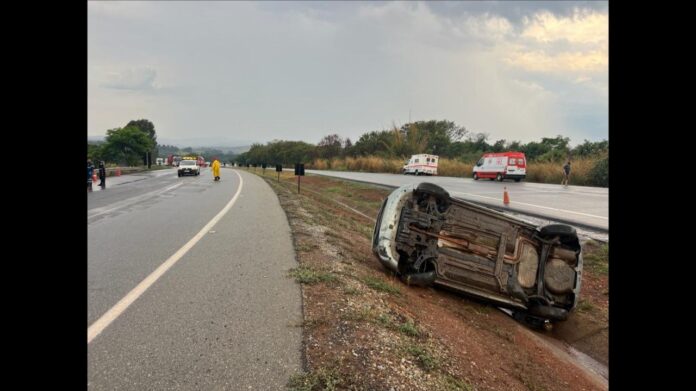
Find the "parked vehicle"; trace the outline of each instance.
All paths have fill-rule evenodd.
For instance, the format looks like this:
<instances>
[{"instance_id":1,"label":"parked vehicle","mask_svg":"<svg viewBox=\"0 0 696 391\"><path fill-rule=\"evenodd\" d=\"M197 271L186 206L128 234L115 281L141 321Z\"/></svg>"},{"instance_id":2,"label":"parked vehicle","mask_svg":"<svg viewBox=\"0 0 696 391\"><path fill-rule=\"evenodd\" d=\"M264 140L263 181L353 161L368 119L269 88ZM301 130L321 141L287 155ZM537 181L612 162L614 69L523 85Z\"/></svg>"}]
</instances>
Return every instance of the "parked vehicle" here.
<instances>
[{"instance_id":1,"label":"parked vehicle","mask_svg":"<svg viewBox=\"0 0 696 391\"><path fill-rule=\"evenodd\" d=\"M523 152L504 152L502 153L487 153L479 160L473 168L473 177L475 181L481 178L488 178L491 180L503 181L505 179L512 179L518 182L526 177L526 158Z\"/></svg>"},{"instance_id":2,"label":"parked vehicle","mask_svg":"<svg viewBox=\"0 0 696 391\"><path fill-rule=\"evenodd\" d=\"M165 163L169 166L178 167L181 160L182 159L181 156L175 155L169 155L167 159L167 163Z\"/></svg>"},{"instance_id":3,"label":"parked vehicle","mask_svg":"<svg viewBox=\"0 0 696 391\"><path fill-rule=\"evenodd\" d=\"M461 199L451 197L447 191L434 184L424 182L403 186L393 191L384 202L379 212L373 234L372 250L384 267L396 273L404 283L422 286L439 285L492 303L498 306L512 310L517 318L535 326L550 325L550 321L563 321L577 304L580 290L583 262L580 245L575 229L569 225L555 224L538 227L524 221Z\"/></svg>"},{"instance_id":4,"label":"parked vehicle","mask_svg":"<svg viewBox=\"0 0 696 391\"><path fill-rule=\"evenodd\" d=\"M406 174L421 175L423 174L428 175L437 175L437 172L439 156L435 155L423 154L412 155L412 157L405 164L403 167L403 174L408 175Z\"/></svg>"}]
</instances>

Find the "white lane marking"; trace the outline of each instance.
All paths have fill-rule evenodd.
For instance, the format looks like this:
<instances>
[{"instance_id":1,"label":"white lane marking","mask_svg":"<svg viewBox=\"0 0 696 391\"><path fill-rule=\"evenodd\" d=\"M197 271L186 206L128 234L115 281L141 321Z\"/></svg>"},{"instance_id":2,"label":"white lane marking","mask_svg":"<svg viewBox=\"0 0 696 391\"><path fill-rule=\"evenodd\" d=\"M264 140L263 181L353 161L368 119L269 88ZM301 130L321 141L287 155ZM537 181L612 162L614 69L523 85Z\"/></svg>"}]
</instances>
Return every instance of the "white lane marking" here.
<instances>
[{"instance_id":1,"label":"white lane marking","mask_svg":"<svg viewBox=\"0 0 696 391\"><path fill-rule=\"evenodd\" d=\"M242 190L243 182L241 175L235 171L239 178L240 182L239 187L236 193L223 209L206 224L197 234L142 281L117 303L88 328L88 344L96 337L117 318L152 285L195 245L231 208L236 201Z\"/></svg>"},{"instance_id":2,"label":"white lane marking","mask_svg":"<svg viewBox=\"0 0 696 391\"><path fill-rule=\"evenodd\" d=\"M533 196L538 194L535 193L539 193L538 195L542 195L547 196L543 193L548 193L554 195L562 195L566 194L576 196L574 195L590 196L606 198L609 196L605 194L598 194L581 192L575 191L572 193L568 193L563 189L553 190L549 190L531 189L523 188L511 187L511 189L518 191L518 194L523 194L526 196ZM499 189L494 191L482 191L476 194L498 194L500 193Z\"/></svg>"},{"instance_id":3,"label":"white lane marking","mask_svg":"<svg viewBox=\"0 0 696 391\"><path fill-rule=\"evenodd\" d=\"M129 199L117 202L117 206L107 209L99 208L95 208L91 211L97 211L97 213L88 214L87 220L97 216L114 211L115 210L126 207L150 197L162 194L168 191L180 186L184 184L184 182L180 182L163 190L157 190L133 197Z\"/></svg>"},{"instance_id":4,"label":"white lane marking","mask_svg":"<svg viewBox=\"0 0 696 391\"><path fill-rule=\"evenodd\" d=\"M599 216L585 213L555 208L520 202L514 202L510 201L510 204L515 204L524 205L532 207L546 209L568 213L586 216L589 217L597 218L605 220L608 220L608 217ZM452 192L452 194L460 194L470 196L483 198L500 201L500 198L489 197L475 194L459 192Z\"/></svg>"}]
</instances>

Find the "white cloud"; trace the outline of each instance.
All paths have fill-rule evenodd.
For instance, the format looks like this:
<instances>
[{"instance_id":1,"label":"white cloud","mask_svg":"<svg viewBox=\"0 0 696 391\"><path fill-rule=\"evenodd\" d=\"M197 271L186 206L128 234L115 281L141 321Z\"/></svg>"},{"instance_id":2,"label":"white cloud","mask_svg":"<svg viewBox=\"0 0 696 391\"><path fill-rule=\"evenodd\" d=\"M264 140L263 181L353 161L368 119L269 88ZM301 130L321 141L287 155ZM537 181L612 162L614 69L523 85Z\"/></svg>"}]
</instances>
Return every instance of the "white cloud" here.
<instances>
[{"instance_id":1,"label":"white cloud","mask_svg":"<svg viewBox=\"0 0 696 391\"><path fill-rule=\"evenodd\" d=\"M528 71L537 72L550 72L560 74L573 74L579 72L606 72L608 65L608 57L606 52L602 51L580 52L564 52L552 55L538 49L537 51L522 51L514 52L504 60L508 63Z\"/></svg>"},{"instance_id":2,"label":"white cloud","mask_svg":"<svg viewBox=\"0 0 696 391\"><path fill-rule=\"evenodd\" d=\"M578 44L606 44L608 41L608 14L590 10L586 10L576 9L572 16L568 17L559 17L551 13L546 11L538 13L531 18L526 18L524 23L525 27L521 37L532 39L539 42L546 43L562 40L566 40L571 43Z\"/></svg>"}]
</instances>

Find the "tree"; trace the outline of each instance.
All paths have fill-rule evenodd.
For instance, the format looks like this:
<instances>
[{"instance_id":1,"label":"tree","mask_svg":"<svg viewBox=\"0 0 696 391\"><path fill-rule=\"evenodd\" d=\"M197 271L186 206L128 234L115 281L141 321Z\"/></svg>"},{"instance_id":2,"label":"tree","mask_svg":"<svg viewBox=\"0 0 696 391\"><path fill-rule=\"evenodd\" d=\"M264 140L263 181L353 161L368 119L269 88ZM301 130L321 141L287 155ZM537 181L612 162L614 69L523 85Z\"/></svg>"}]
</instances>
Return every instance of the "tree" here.
<instances>
[{"instance_id":1,"label":"tree","mask_svg":"<svg viewBox=\"0 0 696 391\"><path fill-rule=\"evenodd\" d=\"M422 152L440 155L446 155L448 149L451 143L461 140L468 131L464 127L458 126L453 121L442 120L440 121L434 120L428 121L419 121L407 124L402 127L403 131L416 130L422 134L422 138L427 140L426 148L416 153L422 153Z\"/></svg>"},{"instance_id":2,"label":"tree","mask_svg":"<svg viewBox=\"0 0 696 391\"><path fill-rule=\"evenodd\" d=\"M103 156L103 145L93 144L88 143L87 146L87 158L92 160L93 162L96 161L105 160Z\"/></svg>"},{"instance_id":3,"label":"tree","mask_svg":"<svg viewBox=\"0 0 696 391\"><path fill-rule=\"evenodd\" d=\"M363 134L353 146L351 152L353 156L385 155L387 155L387 148L391 135L389 131L374 131Z\"/></svg>"},{"instance_id":4,"label":"tree","mask_svg":"<svg viewBox=\"0 0 696 391\"><path fill-rule=\"evenodd\" d=\"M492 146L492 151L497 153L506 151L506 140L504 139L499 139L501 140L497 140Z\"/></svg>"},{"instance_id":5,"label":"tree","mask_svg":"<svg viewBox=\"0 0 696 391\"><path fill-rule=\"evenodd\" d=\"M319 142L317 146L317 152L320 157L326 159L337 157L341 154L342 146L344 143L343 139L337 134L332 134L323 137Z\"/></svg>"},{"instance_id":6,"label":"tree","mask_svg":"<svg viewBox=\"0 0 696 391\"><path fill-rule=\"evenodd\" d=\"M608 153L609 146L607 139L599 142L592 142L585 139L583 143L578 145L571 151L573 155L580 156L600 156Z\"/></svg>"},{"instance_id":7,"label":"tree","mask_svg":"<svg viewBox=\"0 0 696 391\"><path fill-rule=\"evenodd\" d=\"M158 156L158 151L156 149L157 144L157 140L155 128L153 123L146 119L140 119L138 120L132 120L127 123L126 128L131 127L135 127L143 132L148 136L152 143L151 142L152 147L144 152L144 157L143 159L150 169L153 152L154 152L154 156ZM155 149L154 151L151 149Z\"/></svg>"},{"instance_id":8,"label":"tree","mask_svg":"<svg viewBox=\"0 0 696 391\"><path fill-rule=\"evenodd\" d=\"M135 126L120 128L107 130L106 141L102 148L103 156L113 161L124 162L130 166L135 166L146 152L151 150L154 146L152 141L148 135Z\"/></svg>"}]
</instances>

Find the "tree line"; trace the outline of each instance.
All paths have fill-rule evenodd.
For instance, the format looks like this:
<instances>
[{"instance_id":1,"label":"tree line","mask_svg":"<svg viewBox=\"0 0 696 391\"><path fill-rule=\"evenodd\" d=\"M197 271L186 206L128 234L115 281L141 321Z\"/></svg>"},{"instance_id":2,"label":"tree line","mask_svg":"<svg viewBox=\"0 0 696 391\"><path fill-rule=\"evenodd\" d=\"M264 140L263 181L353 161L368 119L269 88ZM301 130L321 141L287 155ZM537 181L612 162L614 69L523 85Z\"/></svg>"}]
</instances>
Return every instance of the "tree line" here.
<instances>
[{"instance_id":1,"label":"tree line","mask_svg":"<svg viewBox=\"0 0 696 391\"><path fill-rule=\"evenodd\" d=\"M587 140L573 148L569 146L570 138L559 135L553 138L545 137L538 141L524 143L502 139L488 143L489 134L472 132L448 120L431 120L408 123L399 128L395 126L388 130L372 131L364 134L354 143L348 138L343 138L336 134L325 135L316 145L300 141L274 140L263 145L259 143L253 144L250 150L238 156L235 160L241 164L277 164L290 165L297 162L311 162L317 159L325 159L375 156L388 159L395 158L406 159L414 154L426 153L467 163L476 162L484 153L493 152L514 151L523 152L529 162L557 162L574 157L585 158L600 158L608 156L608 141L591 142Z\"/></svg>"},{"instance_id":2,"label":"tree line","mask_svg":"<svg viewBox=\"0 0 696 391\"><path fill-rule=\"evenodd\" d=\"M204 156L207 160L216 157L221 161L232 162L236 155L232 153L225 153L220 150L212 148L195 149L191 147L181 148L171 145L162 145L157 143L157 137L154 124L146 119L130 120L125 127L107 130L104 142L87 143L87 157L95 161L103 161L112 164L131 166L154 164L157 157L165 158L171 155L187 155Z\"/></svg>"},{"instance_id":3,"label":"tree line","mask_svg":"<svg viewBox=\"0 0 696 391\"><path fill-rule=\"evenodd\" d=\"M105 142L100 143L87 143L87 157L95 161L104 161L108 163L112 163L130 166L154 164L153 157L157 157L158 153L158 149L156 132L154 124L150 121L146 119L130 120L125 127L110 129L106 132Z\"/></svg>"}]
</instances>

